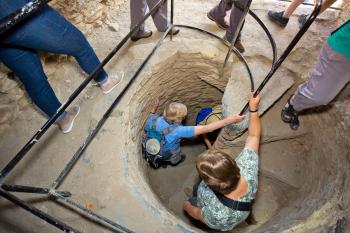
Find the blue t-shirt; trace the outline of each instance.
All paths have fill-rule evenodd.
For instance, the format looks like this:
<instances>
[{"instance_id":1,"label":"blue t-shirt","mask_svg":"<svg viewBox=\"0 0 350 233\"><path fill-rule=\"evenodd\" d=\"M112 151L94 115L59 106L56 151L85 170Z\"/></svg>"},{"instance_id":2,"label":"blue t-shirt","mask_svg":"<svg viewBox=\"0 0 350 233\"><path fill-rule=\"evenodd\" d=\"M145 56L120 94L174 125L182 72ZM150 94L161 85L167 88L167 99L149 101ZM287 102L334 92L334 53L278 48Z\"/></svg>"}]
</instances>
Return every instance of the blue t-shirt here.
<instances>
[{"instance_id":1,"label":"blue t-shirt","mask_svg":"<svg viewBox=\"0 0 350 233\"><path fill-rule=\"evenodd\" d=\"M175 151L179 149L180 148L180 144L181 138L189 138L195 136L194 131L195 126L184 126L180 124L179 124L172 132L165 136L165 143L163 146L163 150L165 151L170 150ZM169 124L164 118L164 116L160 116L157 118L156 129L159 133L160 132L169 127L173 124ZM148 117L145 129L146 133L151 127L152 123L152 117L150 117L154 114L152 114Z\"/></svg>"}]
</instances>

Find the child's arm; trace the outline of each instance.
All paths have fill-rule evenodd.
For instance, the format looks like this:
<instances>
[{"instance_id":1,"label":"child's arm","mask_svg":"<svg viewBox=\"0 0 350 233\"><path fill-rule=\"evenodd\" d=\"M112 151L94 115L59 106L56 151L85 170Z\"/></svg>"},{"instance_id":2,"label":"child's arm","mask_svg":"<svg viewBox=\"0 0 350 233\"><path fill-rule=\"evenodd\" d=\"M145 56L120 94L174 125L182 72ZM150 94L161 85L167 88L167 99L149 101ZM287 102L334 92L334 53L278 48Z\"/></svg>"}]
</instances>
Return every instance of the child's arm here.
<instances>
[{"instance_id":1,"label":"child's arm","mask_svg":"<svg viewBox=\"0 0 350 233\"><path fill-rule=\"evenodd\" d=\"M248 136L246 140L245 148L248 148L253 150L257 153L258 153L260 141L261 129L261 122L259 116L258 110L258 106L260 101L260 97L259 96L253 97L253 94L251 94L249 103L250 115L250 122L248 128Z\"/></svg>"},{"instance_id":2,"label":"child's arm","mask_svg":"<svg viewBox=\"0 0 350 233\"><path fill-rule=\"evenodd\" d=\"M154 114L157 110L159 105L159 99L157 98L155 98L152 103L151 110L150 109L150 114ZM148 118L149 120L149 115L148 115L145 121L144 121L142 129L144 129L146 125Z\"/></svg>"},{"instance_id":3,"label":"child's arm","mask_svg":"<svg viewBox=\"0 0 350 233\"><path fill-rule=\"evenodd\" d=\"M155 98L152 103L152 107L150 113L153 114L156 112L159 106L159 99L157 98Z\"/></svg>"},{"instance_id":4,"label":"child's arm","mask_svg":"<svg viewBox=\"0 0 350 233\"><path fill-rule=\"evenodd\" d=\"M190 202L189 201L185 201L183 204L183 208L189 215L195 219L200 221L203 222L203 219L201 213L201 209L197 207L192 206Z\"/></svg>"},{"instance_id":5,"label":"child's arm","mask_svg":"<svg viewBox=\"0 0 350 233\"><path fill-rule=\"evenodd\" d=\"M207 125L201 126L195 126L194 133L195 135L199 135L215 131L217 129L221 128L230 124L239 122L243 120L244 116L237 115L233 115L229 117L221 120L219 121L214 122Z\"/></svg>"},{"instance_id":6,"label":"child's arm","mask_svg":"<svg viewBox=\"0 0 350 233\"><path fill-rule=\"evenodd\" d=\"M202 136L205 143L208 148L209 149L213 148L212 147L211 143L206 133L205 132Z\"/></svg>"},{"instance_id":7,"label":"child's arm","mask_svg":"<svg viewBox=\"0 0 350 233\"><path fill-rule=\"evenodd\" d=\"M319 15L320 14L324 12L324 11L334 3L337 1L335 0L324 0L322 3L320 11Z\"/></svg>"}]
</instances>

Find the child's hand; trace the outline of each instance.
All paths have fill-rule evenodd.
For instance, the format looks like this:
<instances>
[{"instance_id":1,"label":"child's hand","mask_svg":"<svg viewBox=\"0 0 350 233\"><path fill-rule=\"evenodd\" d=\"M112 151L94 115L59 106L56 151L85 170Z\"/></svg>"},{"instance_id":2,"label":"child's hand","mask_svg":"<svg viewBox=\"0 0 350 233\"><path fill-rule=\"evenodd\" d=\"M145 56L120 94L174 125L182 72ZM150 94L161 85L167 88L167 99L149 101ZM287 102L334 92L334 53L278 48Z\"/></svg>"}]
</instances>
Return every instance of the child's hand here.
<instances>
[{"instance_id":1,"label":"child's hand","mask_svg":"<svg viewBox=\"0 0 350 233\"><path fill-rule=\"evenodd\" d=\"M232 115L231 118L233 123L237 123L242 121L245 117L245 115L241 115L237 114L236 115Z\"/></svg>"},{"instance_id":2,"label":"child's hand","mask_svg":"<svg viewBox=\"0 0 350 233\"><path fill-rule=\"evenodd\" d=\"M159 104L159 97L158 99L157 97L153 99L152 106L158 108Z\"/></svg>"},{"instance_id":3,"label":"child's hand","mask_svg":"<svg viewBox=\"0 0 350 233\"><path fill-rule=\"evenodd\" d=\"M154 98L153 102L152 103L152 108L151 113L155 113L157 111L159 104L159 98Z\"/></svg>"}]
</instances>

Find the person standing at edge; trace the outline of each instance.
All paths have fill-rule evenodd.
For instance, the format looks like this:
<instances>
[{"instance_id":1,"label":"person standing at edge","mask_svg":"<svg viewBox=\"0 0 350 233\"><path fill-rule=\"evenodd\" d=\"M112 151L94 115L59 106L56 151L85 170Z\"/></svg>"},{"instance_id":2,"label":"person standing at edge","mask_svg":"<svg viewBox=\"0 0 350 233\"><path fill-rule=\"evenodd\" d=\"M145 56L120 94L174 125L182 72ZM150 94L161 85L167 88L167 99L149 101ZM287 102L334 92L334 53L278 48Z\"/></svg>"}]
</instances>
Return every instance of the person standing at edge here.
<instances>
[{"instance_id":1,"label":"person standing at edge","mask_svg":"<svg viewBox=\"0 0 350 233\"><path fill-rule=\"evenodd\" d=\"M297 130L299 126L299 121L298 116L301 111L322 105L326 105L335 98L335 97L350 80L350 18L346 22L341 25L338 29L331 33L321 50L316 66L310 74L308 80L300 85L297 90L288 100L281 112L281 117L283 121L290 124L291 129Z\"/></svg>"},{"instance_id":2,"label":"person standing at edge","mask_svg":"<svg viewBox=\"0 0 350 233\"><path fill-rule=\"evenodd\" d=\"M76 59L80 66L87 74L91 74L100 63L99 59L82 33L62 16L49 6L45 6L41 10L30 17L25 21L4 34L0 35L0 61L4 63L9 69L11 69L23 84L26 90L33 101L40 109L50 117L54 115L61 105L47 79L37 52L42 51L54 53L71 55ZM79 106L74 106L60 115L56 121L63 133L71 132L74 121L80 110ZM120 83L122 77L109 77L103 69L94 79L99 85L105 94L109 93L116 86ZM0 0L0 18L7 16L31 1L29 0Z\"/></svg>"}]
</instances>

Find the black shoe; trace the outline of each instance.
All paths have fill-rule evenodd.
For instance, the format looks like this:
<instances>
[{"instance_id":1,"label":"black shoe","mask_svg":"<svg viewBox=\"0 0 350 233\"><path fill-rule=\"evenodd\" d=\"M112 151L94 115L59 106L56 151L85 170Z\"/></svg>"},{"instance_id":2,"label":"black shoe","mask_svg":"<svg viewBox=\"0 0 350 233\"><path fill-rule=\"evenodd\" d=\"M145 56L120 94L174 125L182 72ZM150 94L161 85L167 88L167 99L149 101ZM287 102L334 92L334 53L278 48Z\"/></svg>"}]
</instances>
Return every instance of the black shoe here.
<instances>
[{"instance_id":1,"label":"black shoe","mask_svg":"<svg viewBox=\"0 0 350 233\"><path fill-rule=\"evenodd\" d=\"M180 31L181 30L177 27L173 27L172 29L172 34L173 36L178 34ZM169 36L171 34L170 30L168 34Z\"/></svg>"},{"instance_id":2,"label":"black shoe","mask_svg":"<svg viewBox=\"0 0 350 233\"><path fill-rule=\"evenodd\" d=\"M299 28L301 29L303 27L307 20L308 15L306 14L301 14L298 18Z\"/></svg>"},{"instance_id":3,"label":"black shoe","mask_svg":"<svg viewBox=\"0 0 350 233\"><path fill-rule=\"evenodd\" d=\"M268 11L268 15L271 20L281 26L284 27L288 24L289 18L283 17L284 11L280 12L270 11Z\"/></svg>"},{"instance_id":4,"label":"black shoe","mask_svg":"<svg viewBox=\"0 0 350 233\"><path fill-rule=\"evenodd\" d=\"M289 123L290 127L292 130L296 130L299 128L300 124L300 122L298 118L297 112L295 111L293 106L291 105L290 100L291 99L293 95L288 99L287 103L289 103L282 109L281 114L282 121L286 122L284 123Z\"/></svg>"},{"instance_id":5,"label":"black shoe","mask_svg":"<svg viewBox=\"0 0 350 233\"><path fill-rule=\"evenodd\" d=\"M240 42L242 41L237 40L235 44L234 45L234 46L240 53L244 53L245 51L245 49L242 43Z\"/></svg>"},{"instance_id":6,"label":"black shoe","mask_svg":"<svg viewBox=\"0 0 350 233\"><path fill-rule=\"evenodd\" d=\"M293 117L296 116L296 110L295 112L294 108L290 102L290 101L293 96L292 94L287 101L287 102L286 106L282 109L281 113L281 117L282 121L286 122L284 123L289 123L291 122Z\"/></svg>"},{"instance_id":7,"label":"black shoe","mask_svg":"<svg viewBox=\"0 0 350 233\"><path fill-rule=\"evenodd\" d=\"M183 162L184 160L185 162L186 156L185 154L181 154L181 159L176 163L175 164L171 164L171 166L176 166Z\"/></svg>"},{"instance_id":8,"label":"black shoe","mask_svg":"<svg viewBox=\"0 0 350 233\"><path fill-rule=\"evenodd\" d=\"M228 28L229 28L229 24L227 23L225 19L215 19L213 15L212 16L211 12L208 12L207 15L208 18L216 23L217 26L222 29L225 30Z\"/></svg>"},{"instance_id":9,"label":"black shoe","mask_svg":"<svg viewBox=\"0 0 350 233\"><path fill-rule=\"evenodd\" d=\"M244 53L245 51L245 49L243 45L240 40L236 40L236 44L235 42L234 46L240 53ZM228 40L226 35L224 35L223 39L229 43L230 43L232 42Z\"/></svg>"}]
</instances>

